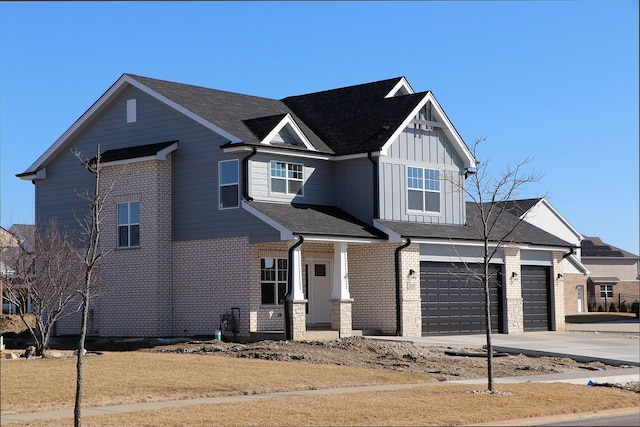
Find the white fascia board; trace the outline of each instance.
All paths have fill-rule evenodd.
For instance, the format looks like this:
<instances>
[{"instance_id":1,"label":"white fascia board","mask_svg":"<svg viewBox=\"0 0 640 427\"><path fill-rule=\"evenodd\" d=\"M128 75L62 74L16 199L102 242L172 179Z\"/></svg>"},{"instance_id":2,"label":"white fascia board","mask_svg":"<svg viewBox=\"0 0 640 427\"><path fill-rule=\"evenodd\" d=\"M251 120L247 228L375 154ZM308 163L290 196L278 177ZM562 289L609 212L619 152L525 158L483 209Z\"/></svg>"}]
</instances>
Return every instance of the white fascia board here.
<instances>
[{"instance_id":1,"label":"white fascia board","mask_svg":"<svg viewBox=\"0 0 640 427\"><path fill-rule=\"evenodd\" d=\"M167 155L172 152L176 150L178 147L178 142L176 142L159 151L156 156L157 160L166 160Z\"/></svg>"},{"instance_id":2,"label":"white fascia board","mask_svg":"<svg viewBox=\"0 0 640 427\"><path fill-rule=\"evenodd\" d=\"M576 236L580 242L584 239L584 236L579 232L556 210L546 198L542 198L539 203L543 203L553 214L557 216L560 221ZM526 212L525 215L526 217Z\"/></svg>"},{"instance_id":3,"label":"white fascia board","mask_svg":"<svg viewBox=\"0 0 640 427\"><path fill-rule=\"evenodd\" d=\"M444 125L442 129L452 143L454 149L463 160L465 168L473 168L477 166L476 160L454 127L433 95L430 90L410 113L382 147L381 154L386 156L390 145L394 142L410 123L422 108L430 101L437 114Z\"/></svg>"},{"instance_id":4,"label":"white fascia board","mask_svg":"<svg viewBox=\"0 0 640 427\"><path fill-rule=\"evenodd\" d=\"M241 206L245 210L278 231L280 233L280 237L282 241L293 240L294 236L293 232L271 218L256 209L248 204L244 201L242 201Z\"/></svg>"},{"instance_id":5,"label":"white fascia board","mask_svg":"<svg viewBox=\"0 0 640 427\"><path fill-rule=\"evenodd\" d=\"M284 118L272 129L262 141L260 141L261 144L270 145L270 142L286 125L290 125L296 135L303 143L307 149L312 151L316 151L316 150L293 119L288 112Z\"/></svg>"},{"instance_id":6,"label":"white fascia board","mask_svg":"<svg viewBox=\"0 0 640 427\"><path fill-rule=\"evenodd\" d=\"M317 153L312 154L302 151L282 149L273 146L265 147L260 147L253 145L249 146L231 147L224 147L223 152L228 153L246 152L250 151L254 148L256 148L257 153L268 154L272 154L300 158L319 160L333 160L333 156L325 154Z\"/></svg>"},{"instance_id":7,"label":"white fascia board","mask_svg":"<svg viewBox=\"0 0 640 427\"><path fill-rule=\"evenodd\" d=\"M368 153L355 153L357 154L342 155L333 157L333 160L338 161L351 160L353 159L366 158L368 157ZM372 157L380 157L380 152L372 152Z\"/></svg>"},{"instance_id":8,"label":"white fascia board","mask_svg":"<svg viewBox=\"0 0 640 427\"><path fill-rule=\"evenodd\" d=\"M588 270L588 269L576 256L572 254L566 258L567 261L583 274L588 275L592 273Z\"/></svg>"},{"instance_id":9,"label":"white fascia board","mask_svg":"<svg viewBox=\"0 0 640 427\"><path fill-rule=\"evenodd\" d=\"M325 235L321 236L315 235L308 235L303 233L299 233L304 237L305 242L319 242L328 243L332 242L339 243L364 244L374 244L379 243L386 242L386 239L379 239L363 238L351 237L339 236Z\"/></svg>"},{"instance_id":10,"label":"white fascia board","mask_svg":"<svg viewBox=\"0 0 640 427\"><path fill-rule=\"evenodd\" d=\"M416 238L412 238L412 242L421 244L444 245L479 247L483 247L483 242L478 240L462 240L440 239ZM544 246L540 246L525 244L506 244L506 243L499 246L503 248L516 248L521 250L542 251L555 251L568 253L571 251L566 249L568 247ZM497 246L495 242L489 242L489 247L494 248Z\"/></svg>"},{"instance_id":11,"label":"white fascia board","mask_svg":"<svg viewBox=\"0 0 640 427\"><path fill-rule=\"evenodd\" d=\"M400 243L404 241L404 240L400 234L380 223L376 220L374 218L373 222L373 226L387 235L389 243Z\"/></svg>"},{"instance_id":12,"label":"white fascia board","mask_svg":"<svg viewBox=\"0 0 640 427\"><path fill-rule=\"evenodd\" d=\"M403 88L409 93L407 94L413 94L415 93L411 86L409 84L405 77L402 77L398 82L385 97L386 98L394 97L399 90Z\"/></svg>"}]
</instances>

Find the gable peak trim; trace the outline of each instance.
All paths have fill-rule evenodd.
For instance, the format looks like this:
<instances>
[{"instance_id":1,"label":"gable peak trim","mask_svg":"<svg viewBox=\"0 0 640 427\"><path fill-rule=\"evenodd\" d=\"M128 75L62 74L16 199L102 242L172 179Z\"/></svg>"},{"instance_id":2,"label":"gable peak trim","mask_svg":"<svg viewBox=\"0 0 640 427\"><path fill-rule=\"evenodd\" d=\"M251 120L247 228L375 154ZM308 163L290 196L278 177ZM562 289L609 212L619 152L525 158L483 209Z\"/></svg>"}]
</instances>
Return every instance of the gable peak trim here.
<instances>
[{"instance_id":1,"label":"gable peak trim","mask_svg":"<svg viewBox=\"0 0 640 427\"><path fill-rule=\"evenodd\" d=\"M415 93L405 77L401 77L394 87L388 93L384 98L389 98L397 96L407 95Z\"/></svg>"},{"instance_id":2,"label":"gable peak trim","mask_svg":"<svg viewBox=\"0 0 640 427\"><path fill-rule=\"evenodd\" d=\"M263 139L260 143L266 145L272 145L271 142L277 134L287 127L293 131L293 136L299 140L308 150L313 151L317 151L305 135L292 117L288 112L280 121Z\"/></svg>"}]
</instances>

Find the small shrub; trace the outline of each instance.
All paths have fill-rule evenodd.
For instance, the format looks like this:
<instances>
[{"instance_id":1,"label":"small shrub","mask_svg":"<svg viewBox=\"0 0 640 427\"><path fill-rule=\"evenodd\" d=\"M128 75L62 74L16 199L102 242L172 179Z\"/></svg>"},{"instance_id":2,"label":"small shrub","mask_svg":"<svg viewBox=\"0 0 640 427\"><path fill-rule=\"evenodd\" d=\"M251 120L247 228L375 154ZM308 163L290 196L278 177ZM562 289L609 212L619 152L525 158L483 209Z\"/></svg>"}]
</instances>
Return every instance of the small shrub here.
<instances>
[{"instance_id":1,"label":"small shrub","mask_svg":"<svg viewBox=\"0 0 640 427\"><path fill-rule=\"evenodd\" d=\"M609 310L607 311L612 312L617 312L616 306L614 302L610 303Z\"/></svg>"},{"instance_id":2,"label":"small shrub","mask_svg":"<svg viewBox=\"0 0 640 427\"><path fill-rule=\"evenodd\" d=\"M625 300L619 306L619 312L622 313L627 313L628 311L627 305Z\"/></svg>"},{"instance_id":3,"label":"small shrub","mask_svg":"<svg viewBox=\"0 0 640 427\"><path fill-rule=\"evenodd\" d=\"M604 312L603 306L600 304L599 306L598 304L598 308L597 311L600 312Z\"/></svg>"}]
</instances>

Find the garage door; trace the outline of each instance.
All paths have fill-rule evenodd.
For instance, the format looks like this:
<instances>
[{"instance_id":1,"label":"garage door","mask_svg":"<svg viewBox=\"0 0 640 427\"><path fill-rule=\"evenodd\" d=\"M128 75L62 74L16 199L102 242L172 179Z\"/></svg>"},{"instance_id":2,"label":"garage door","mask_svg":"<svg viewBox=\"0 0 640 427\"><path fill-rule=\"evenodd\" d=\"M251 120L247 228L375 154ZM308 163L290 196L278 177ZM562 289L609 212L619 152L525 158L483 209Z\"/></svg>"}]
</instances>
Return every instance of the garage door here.
<instances>
[{"instance_id":1,"label":"garage door","mask_svg":"<svg viewBox=\"0 0 640 427\"><path fill-rule=\"evenodd\" d=\"M467 268L471 268L478 272L482 271L482 266L478 265L466 266L462 264L421 262L421 282L422 335L464 334L485 333L484 312L484 289L482 283L470 277ZM493 278L491 285L492 332L499 332L502 307L499 303L501 299L498 285L500 267L492 265L490 271Z\"/></svg>"},{"instance_id":2,"label":"garage door","mask_svg":"<svg viewBox=\"0 0 640 427\"><path fill-rule=\"evenodd\" d=\"M521 280L523 304L523 311L524 331L549 330L550 307L548 290L549 286L550 269L548 267L534 266L521 266Z\"/></svg>"}]
</instances>

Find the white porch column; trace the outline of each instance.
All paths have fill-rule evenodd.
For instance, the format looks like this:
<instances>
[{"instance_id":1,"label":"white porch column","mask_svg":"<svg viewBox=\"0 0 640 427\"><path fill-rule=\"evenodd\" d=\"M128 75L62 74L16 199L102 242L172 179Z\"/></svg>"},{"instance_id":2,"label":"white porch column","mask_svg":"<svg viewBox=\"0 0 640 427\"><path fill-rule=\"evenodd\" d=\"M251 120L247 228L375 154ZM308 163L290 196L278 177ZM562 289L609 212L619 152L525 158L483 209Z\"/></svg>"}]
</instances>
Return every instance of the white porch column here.
<instances>
[{"instance_id":1,"label":"white porch column","mask_svg":"<svg viewBox=\"0 0 640 427\"><path fill-rule=\"evenodd\" d=\"M348 268L347 245L346 243L335 242L334 245L334 262L332 288L331 299L334 300L350 299L349 287L348 284Z\"/></svg>"},{"instance_id":2,"label":"white porch column","mask_svg":"<svg viewBox=\"0 0 640 427\"><path fill-rule=\"evenodd\" d=\"M301 246L297 246L297 247L293 249L291 263L292 261L291 270L292 275L290 283L292 288L288 299L293 301L297 301L304 300L303 284L302 275L302 265ZM294 241L289 243L288 247L290 248L298 242Z\"/></svg>"},{"instance_id":3,"label":"white porch column","mask_svg":"<svg viewBox=\"0 0 640 427\"><path fill-rule=\"evenodd\" d=\"M290 267L291 276L289 282L291 288L286 303L289 307L290 318L289 319L292 337L293 340L301 340L305 339L306 331L306 305L307 301L304 297L302 275L302 266L301 245L297 245L291 252ZM299 242L293 241L288 244L289 249Z\"/></svg>"},{"instance_id":4,"label":"white porch column","mask_svg":"<svg viewBox=\"0 0 640 427\"><path fill-rule=\"evenodd\" d=\"M343 243L335 242L334 247L333 278L332 282L331 303L331 322L332 330L338 330L340 337L348 337L352 335L352 304L353 300L350 297L348 279L348 270L347 243Z\"/></svg>"}]
</instances>

